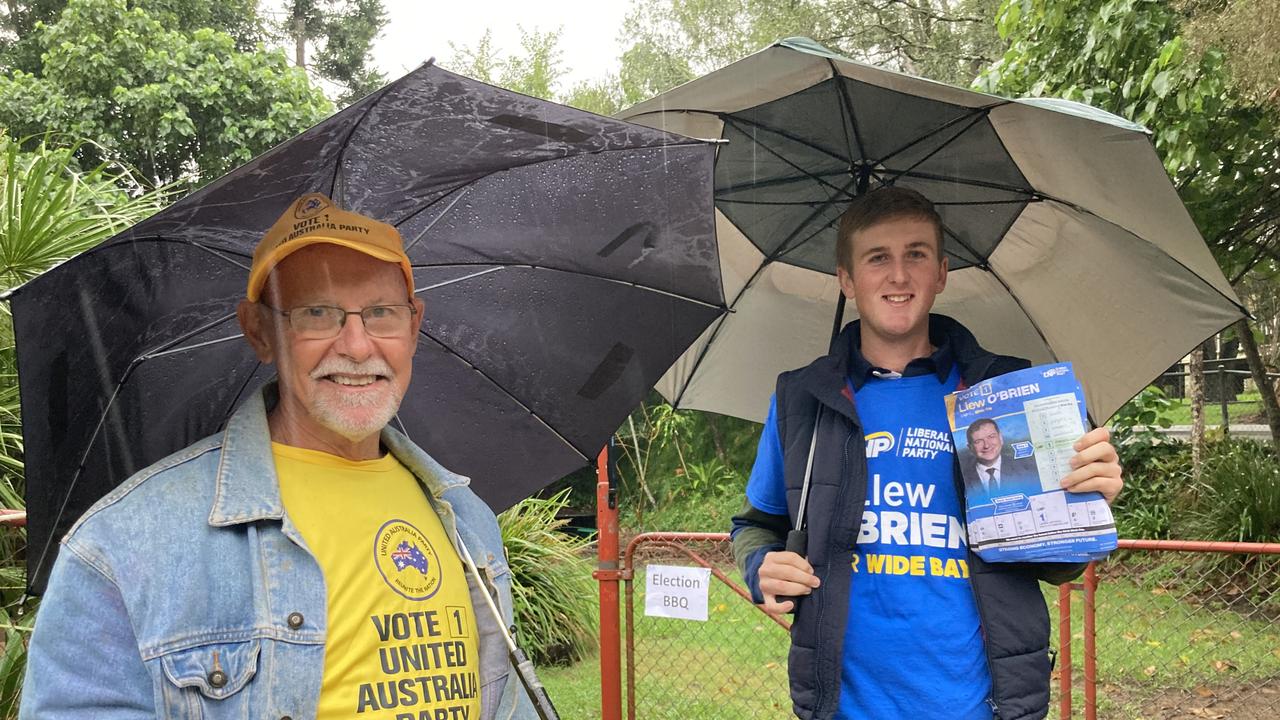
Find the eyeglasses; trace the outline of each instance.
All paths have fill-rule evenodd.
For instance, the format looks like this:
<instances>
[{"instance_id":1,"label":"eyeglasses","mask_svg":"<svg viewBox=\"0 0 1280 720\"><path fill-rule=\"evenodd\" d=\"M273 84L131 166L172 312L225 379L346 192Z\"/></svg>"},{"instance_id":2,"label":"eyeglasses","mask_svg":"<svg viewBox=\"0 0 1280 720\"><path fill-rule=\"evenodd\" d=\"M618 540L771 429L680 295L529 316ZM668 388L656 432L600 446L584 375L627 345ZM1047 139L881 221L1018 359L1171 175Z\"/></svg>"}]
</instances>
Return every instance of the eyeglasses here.
<instances>
[{"instance_id":1,"label":"eyeglasses","mask_svg":"<svg viewBox=\"0 0 1280 720\"><path fill-rule=\"evenodd\" d=\"M264 307L288 318L292 330L303 339L326 339L336 337L341 331L349 315L359 315L367 335L380 338L401 338L411 334L413 317L417 309L411 305L376 305L353 311L331 306L300 306L285 311L263 303L259 303Z\"/></svg>"}]
</instances>

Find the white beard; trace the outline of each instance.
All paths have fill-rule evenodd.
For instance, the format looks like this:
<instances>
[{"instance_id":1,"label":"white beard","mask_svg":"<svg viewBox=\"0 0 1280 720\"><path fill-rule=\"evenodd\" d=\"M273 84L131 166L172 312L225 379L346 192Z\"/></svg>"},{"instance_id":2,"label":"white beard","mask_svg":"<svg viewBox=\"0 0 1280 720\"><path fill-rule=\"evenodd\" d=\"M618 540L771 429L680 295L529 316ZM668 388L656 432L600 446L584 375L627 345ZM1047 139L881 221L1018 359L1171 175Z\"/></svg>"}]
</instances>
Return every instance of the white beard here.
<instances>
[{"instance_id":1,"label":"white beard","mask_svg":"<svg viewBox=\"0 0 1280 720\"><path fill-rule=\"evenodd\" d=\"M309 410L313 417L320 425L353 442L363 440L381 431L391 420L398 410L402 397L394 383L394 374L389 366L379 360L369 360L362 364L340 359L332 359L324 362L309 374L316 380L337 373L353 375L381 375L390 381L378 391L367 391L355 396L326 393L322 384L329 381L320 380L322 387L314 396L312 406Z\"/></svg>"}]
</instances>

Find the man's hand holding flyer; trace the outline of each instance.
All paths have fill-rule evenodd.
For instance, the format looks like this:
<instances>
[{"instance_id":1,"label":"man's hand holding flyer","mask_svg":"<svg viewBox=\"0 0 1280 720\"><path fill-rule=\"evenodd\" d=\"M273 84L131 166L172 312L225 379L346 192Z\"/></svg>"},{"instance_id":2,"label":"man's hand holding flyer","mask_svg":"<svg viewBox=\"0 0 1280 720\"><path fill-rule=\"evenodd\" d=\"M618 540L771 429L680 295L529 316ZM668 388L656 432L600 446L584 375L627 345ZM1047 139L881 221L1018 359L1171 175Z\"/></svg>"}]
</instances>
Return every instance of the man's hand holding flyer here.
<instances>
[{"instance_id":1,"label":"man's hand holding flyer","mask_svg":"<svg viewBox=\"0 0 1280 720\"><path fill-rule=\"evenodd\" d=\"M1074 453L1073 444L1085 433L1088 422L1083 393L1068 363L1057 363L1006 374L946 397L948 416L966 488L966 524L969 546L986 562L1082 562L1103 558L1118 544L1114 521L1105 499L1097 492L1075 493L1064 491L1059 483L1071 470L1069 462Z\"/></svg>"}]
</instances>

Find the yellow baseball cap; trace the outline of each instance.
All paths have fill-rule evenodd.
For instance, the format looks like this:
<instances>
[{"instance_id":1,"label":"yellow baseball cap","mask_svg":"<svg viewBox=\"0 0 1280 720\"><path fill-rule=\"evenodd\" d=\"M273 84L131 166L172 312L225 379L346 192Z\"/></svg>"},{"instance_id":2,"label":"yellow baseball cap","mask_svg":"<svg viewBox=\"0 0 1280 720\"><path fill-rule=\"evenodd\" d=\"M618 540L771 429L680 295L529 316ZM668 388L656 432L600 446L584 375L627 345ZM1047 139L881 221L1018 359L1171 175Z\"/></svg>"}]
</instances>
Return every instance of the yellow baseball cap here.
<instances>
[{"instance_id":1,"label":"yellow baseball cap","mask_svg":"<svg viewBox=\"0 0 1280 720\"><path fill-rule=\"evenodd\" d=\"M414 284L411 264L403 248L403 241L397 229L390 225L338 207L323 193L309 193L298 198L265 234L255 249L248 282L247 299L256 303L272 269L290 254L306 246L318 243L330 243L361 252L378 259L400 265L405 277L408 291L412 297Z\"/></svg>"}]
</instances>

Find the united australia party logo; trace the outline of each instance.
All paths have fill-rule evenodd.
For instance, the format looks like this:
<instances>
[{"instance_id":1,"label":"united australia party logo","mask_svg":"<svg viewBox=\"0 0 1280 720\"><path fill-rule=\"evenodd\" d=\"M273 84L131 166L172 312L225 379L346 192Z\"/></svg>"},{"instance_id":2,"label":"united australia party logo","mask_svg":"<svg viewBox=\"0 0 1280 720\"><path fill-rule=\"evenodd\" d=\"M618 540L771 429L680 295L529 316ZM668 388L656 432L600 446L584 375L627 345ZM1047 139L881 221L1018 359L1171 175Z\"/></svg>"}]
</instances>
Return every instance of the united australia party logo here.
<instances>
[{"instance_id":1,"label":"united australia party logo","mask_svg":"<svg viewBox=\"0 0 1280 720\"><path fill-rule=\"evenodd\" d=\"M416 601L429 599L438 591L441 583L440 562L437 554L423 533L406 521L395 519L384 523L375 535L374 548L374 562L381 576L391 589L405 598Z\"/></svg>"}]
</instances>

